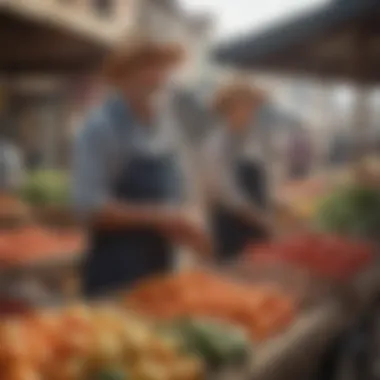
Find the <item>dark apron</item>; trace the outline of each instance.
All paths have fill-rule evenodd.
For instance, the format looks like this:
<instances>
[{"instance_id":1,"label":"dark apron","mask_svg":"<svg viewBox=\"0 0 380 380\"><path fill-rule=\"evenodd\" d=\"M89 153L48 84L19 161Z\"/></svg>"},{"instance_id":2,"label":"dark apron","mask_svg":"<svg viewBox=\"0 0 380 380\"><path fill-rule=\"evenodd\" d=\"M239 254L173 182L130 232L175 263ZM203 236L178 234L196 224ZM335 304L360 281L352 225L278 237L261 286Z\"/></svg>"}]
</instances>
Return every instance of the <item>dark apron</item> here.
<instances>
[{"instance_id":1,"label":"dark apron","mask_svg":"<svg viewBox=\"0 0 380 380\"><path fill-rule=\"evenodd\" d=\"M172 246L170 242L157 231L147 228L135 228L115 231L105 231L97 230L93 231L89 253L84 266L84 291L87 296L95 296L109 293L123 287L127 287L137 280L147 276L167 271L171 268ZM121 174L113 191L113 196L119 201L125 201L137 204L147 204L179 201L182 193L180 173L174 155L147 156L135 155L128 162L127 168Z\"/></svg>"},{"instance_id":2,"label":"dark apron","mask_svg":"<svg viewBox=\"0 0 380 380\"><path fill-rule=\"evenodd\" d=\"M229 260L235 258L244 248L250 242L263 240L267 237L265 232L261 227L252 225L241 218L241 216L236 214L222 205L214 205L212 213L211 220L214 243L217 254L221 260ZM258 207L264 210L267 206L267 182L264 167L258 162L240 160L236 166L234 171L237 183L244 195Z\"/></svg>"}]
</instances>

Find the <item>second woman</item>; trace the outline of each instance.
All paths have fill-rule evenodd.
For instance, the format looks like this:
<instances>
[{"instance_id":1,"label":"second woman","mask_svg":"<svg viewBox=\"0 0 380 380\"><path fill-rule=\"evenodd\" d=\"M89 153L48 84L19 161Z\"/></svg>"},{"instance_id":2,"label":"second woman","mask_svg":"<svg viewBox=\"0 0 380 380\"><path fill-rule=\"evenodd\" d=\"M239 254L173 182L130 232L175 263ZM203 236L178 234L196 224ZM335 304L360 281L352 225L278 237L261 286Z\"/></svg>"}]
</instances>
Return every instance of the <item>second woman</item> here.
<instances>
[{"instance_id":1,"label":"second woman","mask_svg":"<svg viewBox=\"0 0 380 380\"><path fill-rule=\"evenodd\" d=\"M268 200L267 193L267 178L264 163L264 140L260 140L259 131L257 125L258 113L265 101L265 96L261 91L241 83L233 83L219 90L213 102L214 110L219 120L216 129L209 134L203 147L204 151L202 155L202 168L208 203L210 208L210 218L214 239L216 251L219 255L219 259L228 260L235 258L249 242L264 240L270 232L269 219L266 214Z\"/></svg>"}]
</instances>

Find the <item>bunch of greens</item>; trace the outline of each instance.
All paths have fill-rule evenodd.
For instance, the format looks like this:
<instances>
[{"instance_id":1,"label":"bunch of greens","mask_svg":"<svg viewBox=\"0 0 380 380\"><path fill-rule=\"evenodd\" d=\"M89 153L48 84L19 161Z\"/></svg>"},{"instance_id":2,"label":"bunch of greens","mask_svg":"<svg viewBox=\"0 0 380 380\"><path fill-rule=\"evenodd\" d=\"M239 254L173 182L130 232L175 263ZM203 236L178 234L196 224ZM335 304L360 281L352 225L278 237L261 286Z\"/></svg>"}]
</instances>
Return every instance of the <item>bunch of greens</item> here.
<instances>
[{"instance_id":1,"label":"bunch of greens","mask_svg":"<svg viewBox=\"0 0 380 380\"><path fill-rule=\"evenodd\" d=\"M322 201L320 206L316 215L316 223L318 228L323 231L348 235L356 237L360 237L371 238L376 236L380 230L380 192L375 189L363 187L356 185L339 189Z\"/></svg>"},{"instance_id":2,"label":"bunch of greens","mask_svg":"<svg viewBox=\"0 0 380 380\"><path fill-rule=\"evenodd\" d=\"M250 357L252 349L251 343L248 337L242 330L235 326L217 321L202 319L181 319L171 324L166 331L175 334L176 338L181 342L184 350L188 353L200 356L211 368L220 368L225 366L234 365L245 364Z\"/></svg>"},{"instance_id":3,"label":"bunch of greens","mask_svg":"<svg viewBox=\"0 0 380 380\"><path fill-rule=\"evenodd\" d=\"M120 368L114 368L110 367L112 368L107 368L100 371L96 373L91 375L88 380L125 380L130 378L126 371Z\"/></svg>"},{"instance_id":4,"label":"bunch of greens","mask_svg":"<svg viewBox=\"0 0 380 380\"><path fill-rule=\"evenodd\" d=\"M41 170L30 173L21 189L21 197L30 204L38 206L49 206L64 205L68 203L69 199L69 183L67 175L59 171L49 170Z\"/></svg>"}]
</instances>

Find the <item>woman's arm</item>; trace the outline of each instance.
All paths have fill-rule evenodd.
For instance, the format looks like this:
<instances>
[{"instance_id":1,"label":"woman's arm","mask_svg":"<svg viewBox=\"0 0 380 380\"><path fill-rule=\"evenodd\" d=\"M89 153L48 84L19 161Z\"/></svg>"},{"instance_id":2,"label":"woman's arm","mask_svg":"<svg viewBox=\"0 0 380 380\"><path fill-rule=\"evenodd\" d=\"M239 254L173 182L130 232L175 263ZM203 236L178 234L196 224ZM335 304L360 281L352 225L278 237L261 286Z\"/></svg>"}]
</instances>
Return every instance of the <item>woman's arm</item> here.
<instances>
[{"instance_id":1,"label":"woman's arm","mask_svg":"<svg viewBox=\"0 0 380 380\"><path fill-rule=\"evenodd\" d=\"M238 214L249 223L262 225L265 229L271 229L271 223L269 218L263 211L253 204L251 200L247 199L244 193L236 183L230 158L225 154L222 146L223 142L223 136L219 133L210 136L203 147L203 162L201 169L203 172L203 181L205 186L207 197L209 203L218 203L235 213Z\"/></svg>"},{"instance_id":2,"label":"woman's arm","mask_svg":"<svg viewBox=\"0 0 380 380\"><path fill-rule=\"evenodd\" d=\"M162 220L159 216L163 211L163 207L148 205L141 206L117 201L113 197L111 191L113 184L113 177L112 168L114 148L114 143L108 129L101 125L99 120L90 124L86 125L78 137L74 145L73 180L73 190L74 206L81 217L92 226L98 226L104 228L126 228L139 226L144 227L154 227L159 226Z\"/></svg>"},{"instance_id":3,"label":"woman's arm","mask_svg":"<svg viewBox=\"0 0 380 380\"><path fill-rule=\"evenodd\" d=\"M197 228L198 232L190 238L193 242L192 246L197 251L206 252L208 257L212 255L212 249L211 236L207 228L205 212L205 202L204 193L202 187L200 174L197 165L196 157L200 153L198 148L186 136L184 132L183 117L173 111L173 103L168 105L167 111L169 116L167 126L170 128L169 133L174 139L181 171L184 183L184 195L183 210L191 220Z\"/></svg>"},{"instance_id":4,"label":"woman's arm","mask_svg":"<svg viewBox=\"0 0 380 380\"><path fill-rule=\"evenodd\" d=\"M249 223L263 227L266 230L272 230L272 225L271 220L266 212L255 205L252 201L247 198L236 184L232 174L227 171L229 170L221 170L220 176L221 175L219 192L217 193L218 201L225 207L238 214Z\"/></svg>"},{"instance_id":5,"label":"woman's arm","mask_svg":"<svg viewBox=\"0 0 380 380\"><path fill-rule=\"evenodd\" d=\"M96 124L86 126L76 141L74 150L73 175L73 195L75 208L81 217L90 225L105 229L123 229L135 227L155 228L171 239L188 245L199 240L199 228L194 222L187 211L180 207L168 204L147 204L141 205L130 202L120 202L114 199L111 192L113 177L110 173L114 148L109 136L105 133L106 129Z\"/></svg>"}]
</instances>

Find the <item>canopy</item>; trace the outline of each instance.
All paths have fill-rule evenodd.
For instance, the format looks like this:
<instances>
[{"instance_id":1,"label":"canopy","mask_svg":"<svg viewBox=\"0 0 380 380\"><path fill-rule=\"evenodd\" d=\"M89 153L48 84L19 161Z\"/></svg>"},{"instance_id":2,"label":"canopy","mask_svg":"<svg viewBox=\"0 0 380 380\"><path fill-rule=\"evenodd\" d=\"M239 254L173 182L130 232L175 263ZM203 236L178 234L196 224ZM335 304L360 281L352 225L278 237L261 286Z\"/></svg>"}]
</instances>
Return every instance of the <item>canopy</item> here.
<instances>
[{"instance_id":1,"label":"canopy","mask_svg":"<svg viewBox=\"0 0 380 380\"><path fill-rule=\"evenodd\" d=\"M321 77L357 80L371 83L380 81L380 0L335 0L284 22L261 32L256 32L237 38L219 46L214 52L216 60L223 64L230 64L245 69L256 69L260 70L302 74L311 74Z\"/></svg>"},{"instance_id":2,"label":"canopy","mask_svg":"<svg viewBox=\"0 0 380 380\"><path fill-rule=\"evenodd\" d=\"M106 53L109 47L107 43L96 36L75 31L68 27L66 28L59 24L50 23L10 11L9 9L0 7L0 71L4 73L37 72L62 72L87 70L99 63L99 59Z\"/></svg>"}]
</instances>

